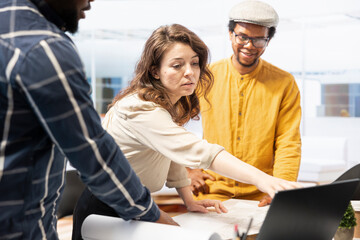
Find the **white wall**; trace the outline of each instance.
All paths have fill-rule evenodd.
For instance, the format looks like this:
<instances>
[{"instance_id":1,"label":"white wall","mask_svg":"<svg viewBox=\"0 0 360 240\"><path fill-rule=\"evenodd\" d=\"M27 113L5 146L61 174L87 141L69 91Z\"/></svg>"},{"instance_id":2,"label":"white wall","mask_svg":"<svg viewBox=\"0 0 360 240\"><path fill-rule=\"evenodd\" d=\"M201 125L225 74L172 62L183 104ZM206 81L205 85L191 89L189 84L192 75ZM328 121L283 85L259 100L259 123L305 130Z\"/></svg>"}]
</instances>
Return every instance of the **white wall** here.
<instances>
[{"instance_id":1,"label":"white wall","mask_svg":"<svg viewBox=\"0 0 360 240\"><path fill-rule=\"evenodd\" d=\"M336 137L344 137L344 136L348 139L347 144L347 155L348 167L352 166L360 162L360 118L356 118L326 117L321 118L310 118L306 119L306 136L313 136Z\"/></svg>"}]
</instances>

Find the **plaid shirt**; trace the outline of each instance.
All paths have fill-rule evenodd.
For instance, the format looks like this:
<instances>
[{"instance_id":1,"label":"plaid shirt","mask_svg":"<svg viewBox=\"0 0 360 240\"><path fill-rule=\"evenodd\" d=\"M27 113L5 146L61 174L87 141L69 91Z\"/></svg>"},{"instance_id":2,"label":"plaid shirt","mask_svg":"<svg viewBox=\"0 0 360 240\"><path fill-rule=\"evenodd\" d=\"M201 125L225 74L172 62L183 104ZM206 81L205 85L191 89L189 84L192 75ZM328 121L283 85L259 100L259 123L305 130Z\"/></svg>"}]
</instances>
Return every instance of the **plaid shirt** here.
<instances>
[{"instance_id":1,"label":"plaid shirt","mask_svg":"<svg viewBox=\"0 0 360 240\"><path fill-rule=\"evenodd\" d=\"M100 119L92 104L89 85L86 80L83 66L76 49L69 37L60 30L64 24L43 0L0 0L0 239L57 239L56 226L56 211L64 184L64 178L67 159L80 172L82 179L97 197L114 208L123 219L135 218L153 222L159 218L159 209L152 201L149 191L143 186L114 141L101 126Z\"/></svg>"}]
</instances>

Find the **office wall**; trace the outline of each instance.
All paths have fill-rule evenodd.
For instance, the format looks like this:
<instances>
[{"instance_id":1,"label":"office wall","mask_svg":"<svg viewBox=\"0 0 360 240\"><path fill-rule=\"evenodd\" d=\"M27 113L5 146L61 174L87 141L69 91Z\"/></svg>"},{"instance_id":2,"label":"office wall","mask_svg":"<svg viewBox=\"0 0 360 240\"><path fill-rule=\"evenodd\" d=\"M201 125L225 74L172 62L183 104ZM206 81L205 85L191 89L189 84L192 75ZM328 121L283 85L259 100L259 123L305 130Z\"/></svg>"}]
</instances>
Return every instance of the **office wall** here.
<instances>
[{"instance_id":1,"label":"office wall","mask_svg":"<svg viewBox=\"0 0 360 240\"><path fill-rule=\"evenodd\" d=\"M294 74L301 91L303 115L301 129L303 136L313 136L344 137L348 138L348 161L350 165L360 162L360 138L360 118L320 117L316 110L321 103L321 86L328 83L337 84L360 84L360 46L358 42L360 38L360 0L346 0L342 1L332 0L264 0L274 6L278 10L280 21L277 33L263 56L264 59ZM212 61L231 56L232 52L227 31L227 17L229 9L239 1L231 0L185 0L181 1L171 0L98 0L93 3L93 8L87 15L87 19L81 21L79 33L73 36L80 53L84 61L86 70L90 78L115 77L121 77L124 84L131 79L134 68L142 50L144 42L154 29L161 25L175 23L183 24L199 35L210 48Z\"/></svg>"}]
</instances>

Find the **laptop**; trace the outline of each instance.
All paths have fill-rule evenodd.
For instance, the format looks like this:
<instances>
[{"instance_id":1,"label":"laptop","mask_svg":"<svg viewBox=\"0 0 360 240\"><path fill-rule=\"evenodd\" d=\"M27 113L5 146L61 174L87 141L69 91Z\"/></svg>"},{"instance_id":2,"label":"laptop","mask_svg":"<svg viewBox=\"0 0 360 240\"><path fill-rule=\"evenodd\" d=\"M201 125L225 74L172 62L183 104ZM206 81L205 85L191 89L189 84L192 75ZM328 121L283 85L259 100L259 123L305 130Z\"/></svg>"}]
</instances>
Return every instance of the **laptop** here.
<instances>
[{"instance_id":1,"label":"laptop","mask_svg":"<svg viewBox=\"0 0 360 240\"><path fill-rule=\"evenodd\" d=\"M360 164L357 164L345 172L339 177L335 180L335 182L343 180L347 180L351 179L360 178ZM360 200L360 184L359 184L355 191L353 197L350 199L353 200Z\"/></svg>"},{"instance_id":2,"label":"laptop","mask_svg":"<svg viewBox=\"0 0 360 240\"><path fill-rule=\"evenodd\" d=\"M277 193L273 199L256 240L331 240L335 234L344 213L360 181L360 179L355 179L339 181L328 184L305 188L281 191Z\"/></svg>"}]
</instances>

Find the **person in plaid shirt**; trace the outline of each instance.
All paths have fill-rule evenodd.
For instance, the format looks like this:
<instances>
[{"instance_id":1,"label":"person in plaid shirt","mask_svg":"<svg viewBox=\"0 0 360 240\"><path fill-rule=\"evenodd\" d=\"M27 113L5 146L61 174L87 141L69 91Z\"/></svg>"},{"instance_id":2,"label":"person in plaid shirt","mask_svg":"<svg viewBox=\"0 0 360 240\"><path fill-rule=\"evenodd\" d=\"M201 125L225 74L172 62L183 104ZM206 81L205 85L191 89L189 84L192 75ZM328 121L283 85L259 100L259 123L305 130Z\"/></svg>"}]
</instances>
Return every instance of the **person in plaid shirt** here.
<instances>
[{"instance_id":1,"label":"person in plaid shirt","mask_svg":"<svg viewBox=\"0 0 360 240\"><path fill-rule=\"evenodd\" d=\"M168 215L160 210L151 198L149 190L143 186L111 136L102 128L99 116L93 106L90 96L90 87L86 80L83 64L71 39L64 32L76 32L79 18L85 18L84 11L89 10L91 0L0 0L0 186L0 239L57 239L56 226L56 211L65 182L64 182L67 160L78 170L83 181L96 196L114 209L119 216L127 220L132 219L172 224L177 225Z\"/></svg>"}]
</instances>

